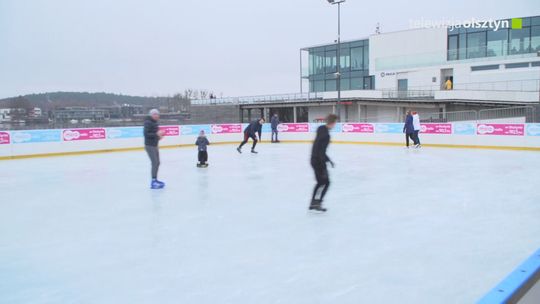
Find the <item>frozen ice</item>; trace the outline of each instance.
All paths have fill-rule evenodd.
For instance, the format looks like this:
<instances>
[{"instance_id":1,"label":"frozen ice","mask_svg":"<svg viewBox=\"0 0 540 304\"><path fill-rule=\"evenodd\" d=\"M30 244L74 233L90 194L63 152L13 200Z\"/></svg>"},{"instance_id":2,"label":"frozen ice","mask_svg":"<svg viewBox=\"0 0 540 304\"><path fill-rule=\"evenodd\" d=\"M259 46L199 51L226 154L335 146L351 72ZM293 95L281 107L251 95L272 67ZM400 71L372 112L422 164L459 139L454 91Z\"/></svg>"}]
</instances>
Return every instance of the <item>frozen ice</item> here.
<instances>
[{"instance_id":1,"label":"frozen ice","mask_svg":"<svg viewBox=\"0 0 540 304\"><path fill-rule=\"evenodd\" d=\"M196 148L162 149L160 178L168 184L165 190L149 190L149 162L144 151L1 161L0 177L0 303L376 303L471 303L477 301L540 245L540 158L537 152L431 148L407 150L401 148L355 145L331 145L329 153L338 167L330 169L331 183L325 204L330 212L320 215L306 212L315 179L309 164L309 144L260 144L258 155L235 152L235 146L209 146L209 169L196 168Z\"/></svg>"}]
</instances>

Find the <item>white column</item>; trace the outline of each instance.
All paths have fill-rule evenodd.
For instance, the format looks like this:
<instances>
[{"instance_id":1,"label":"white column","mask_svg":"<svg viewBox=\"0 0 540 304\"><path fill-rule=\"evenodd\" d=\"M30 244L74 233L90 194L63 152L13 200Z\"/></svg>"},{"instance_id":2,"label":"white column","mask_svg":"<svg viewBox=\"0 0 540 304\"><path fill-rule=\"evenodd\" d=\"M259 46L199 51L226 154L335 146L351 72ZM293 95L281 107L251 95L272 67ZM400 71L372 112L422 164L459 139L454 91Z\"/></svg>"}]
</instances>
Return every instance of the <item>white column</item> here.
<instances>
[{"instance_id":1,"label":"white column","mask_svg":"<svg viewBox=\"0 0 540 304\"><path fill-rule=\"evenodd\" d=\"M293 108L293 122L296 123L297 121L297 109L295 105Z\"/></svg>"}]
</instances>

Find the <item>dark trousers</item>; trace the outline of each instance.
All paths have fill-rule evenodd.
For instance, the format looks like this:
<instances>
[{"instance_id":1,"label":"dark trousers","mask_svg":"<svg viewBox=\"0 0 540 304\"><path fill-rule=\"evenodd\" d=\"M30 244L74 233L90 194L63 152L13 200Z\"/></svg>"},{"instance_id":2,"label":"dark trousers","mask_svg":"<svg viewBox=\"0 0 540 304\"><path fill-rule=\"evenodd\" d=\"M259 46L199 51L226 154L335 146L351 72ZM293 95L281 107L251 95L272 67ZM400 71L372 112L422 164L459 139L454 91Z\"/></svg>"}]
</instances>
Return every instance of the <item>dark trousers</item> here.
<instances>
[{"instance_id":1,"label":"dark trousers","mask_svg":"<svg viewBox=\"0 0 540 304\"><path fill-rule=\"evenodd\" d=\"M157 179L158 172L160 164L159 148L156 146L151 146L147 145L146 144L145 149L151 161L151 176L153 179Z\"/></svg>"},{"instance_id":2,"label":"dark trousers","mask_svg":"<svg viewBox=\"0 0 540 304\"><path fill-rule=\"evenodd\" d=\"M414 133L414 138L415 144L419 145L420 143L419 134L419 130L415 130Z\"/></svg>"},{"instance_id":3,"label":"dark trousers","mask_svg":"<svg viewBox=\"0 0 540 304\"><path fill-rule=\"evenodd\" d=\"M312 161L311 164L314 170L317 183L314 188L312 198L312 202L318 201L322 201L328 189L330 182L326 164L325 162Z\"/></svg>"},{"instance_id":4,"label":"dark trousers","mask_svg":"<svg viewBox=\"0 0 540 304\"><path fill-rule=\"evenodd\" d=\"M240 145L239 148L241 148L248 142L249 138L252 138L253 141L252 150L254 149L257 143L257 139L255 135L253 134L249 134L249 132L244 132L244 139Z\"/></svg>"},{"instance_id":5,"label":"dark trousers","mask_svg":"<svg viewBox=\"0 0 540 304\"><path fill-rule=\"evenodd\" d=\"M414 142L412 143L416 143L416 142L415 138L414 133L407 133L405 134L406 140L406 146L409 147L409 138Z\"/></svg>"},{"instance_id":6,"label":"dark trousers","mask_svg":"<svg viewBox=\"0 0 540 304\"><path fill-rule=\"evenodd\" d=\"M272 132L272 139L270 140L274 141L278 141L278 132L277 128L274 129L273 127ZM275 134L275 138L274 140L274 136Z\"/></svg>"},{"instance_id":7,"label":"dark trousers","mask_svg":"<svg viewBox=\"0 0 540 304\"><path fill-rule=\"evenodd\" d=\"M198 154L198 160L200 163L201 164L205 164L208 160L208 155L207 151L199 151Z\"/></svg>"}]
</instances>

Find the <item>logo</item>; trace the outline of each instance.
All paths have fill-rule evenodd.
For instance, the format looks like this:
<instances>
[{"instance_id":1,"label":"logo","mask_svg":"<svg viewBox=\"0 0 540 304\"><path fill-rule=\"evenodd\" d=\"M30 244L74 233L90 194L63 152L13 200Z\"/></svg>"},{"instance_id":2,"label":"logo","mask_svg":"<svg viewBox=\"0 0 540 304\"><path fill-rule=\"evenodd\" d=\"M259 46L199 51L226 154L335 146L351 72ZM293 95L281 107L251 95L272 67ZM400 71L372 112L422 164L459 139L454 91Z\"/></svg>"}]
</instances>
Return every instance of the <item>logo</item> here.
<instances>
[{"instance_id":1,"label":"logo","mask_svg":"<svg viewBox=\"0 0 540 304\"><path fill-rule=\"evenodd\" d=\"M222 130L224 130L222 126L218 125L212 125L212 133L220 133L224 131Z\"/></svg>"},{"instance_id":2,"label":"logo","mask_svg":"<svg viewBox=\"0 0 540 304\"><path fill-rule=\"evenodd\" d=\"M511 20L511 28L514 29L522 29L523 24L522 20L523 22L522 18L514 18L512 19Z\"/></svg>"},{"instance_id":3,"label":"logo","mask_svg":"<svg viewBox=\"0 0 540 304\"><path fill-rule=\"evenodd\" d=\"M481 124L482 125L478 125L477 132L480 134L490 134L494 132L495 130L494 126L485 125Z\"/></svg>"},{"instance_id":4,"label":"logo","mask_svg":"<svg viewBox=\"0 0 540 304\"><path fill-rule=\"evenodd\" d=\"M65 132L64 130L64 139L68 141L74 140L79 138L80 137L80 133L77 131L66 130Z\"/></svg>"}]
</instances>

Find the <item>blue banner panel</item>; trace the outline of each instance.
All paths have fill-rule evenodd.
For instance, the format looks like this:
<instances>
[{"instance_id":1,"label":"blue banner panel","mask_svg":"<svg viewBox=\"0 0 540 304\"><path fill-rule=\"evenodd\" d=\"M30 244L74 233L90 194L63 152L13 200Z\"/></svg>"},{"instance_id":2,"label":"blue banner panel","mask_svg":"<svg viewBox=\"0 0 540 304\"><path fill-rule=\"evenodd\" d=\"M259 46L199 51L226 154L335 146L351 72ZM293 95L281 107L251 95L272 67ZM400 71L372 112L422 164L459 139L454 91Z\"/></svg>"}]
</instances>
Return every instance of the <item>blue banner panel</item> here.
<instances>
[{"instance_id":1,"label":"blue banner panel","mask_svg":"<svg viewBox=\"0 0 540 304\"><path fill-rule=\"evenodd\" d=\"M526 135L529 136L540 136L540 124L531 123L526 125Z\"/></svg>"},{"instance_id":2,"label":"blue banner panel","mask_svg":"<svg viewBox=\"0 0 540 304\"><path fill-rule=\"evenodd\" d=\"M400 123L376 123L375 126L375 133L384 133L399 134L403 133L403 127L404 125Z\"/></svg>"},{"instance_id":3,"label":"blue banner panel","mask_svg":"<svg viewBox=\"0 0 540 304\"><path fill-rule=\"evenodd\" d=\"M180 128L181 135L199 135L200 131L202 130L208 135L212 134L212 130L211 125L182 125Z\"/></svg>"},{"instance_id":4,"label":"blue banner panel","mask_svg":"<svg viewBox=\"0 0 540 304\"><path fill-rule=\"evenodd\" d=\"M54 142L61 142L61 130L29 130L27 131L15 131L11 132L12 140L13 144L35 143Z\"/></svg>"},{"instance_id":5,"label":"blue banner panel","mask_svg":"<svg viewBox=\"0 0 540 304\"><path fill-rule=\"evenodd\" d=\"M476 124L474 123L453 123L453 133L456 135L476 135Z\"/></svg>"},{"instance_id":6,"label":"blue banner panel","mask_svg":"<svg viewBox=\"0 0 540 304\"><path fill-rule=\"evenodd\" d=\"M143 127L121 127L119 128L107 128L107 138L112 139L138 138L143 137Z\"/></svg>"}]
</instances>

